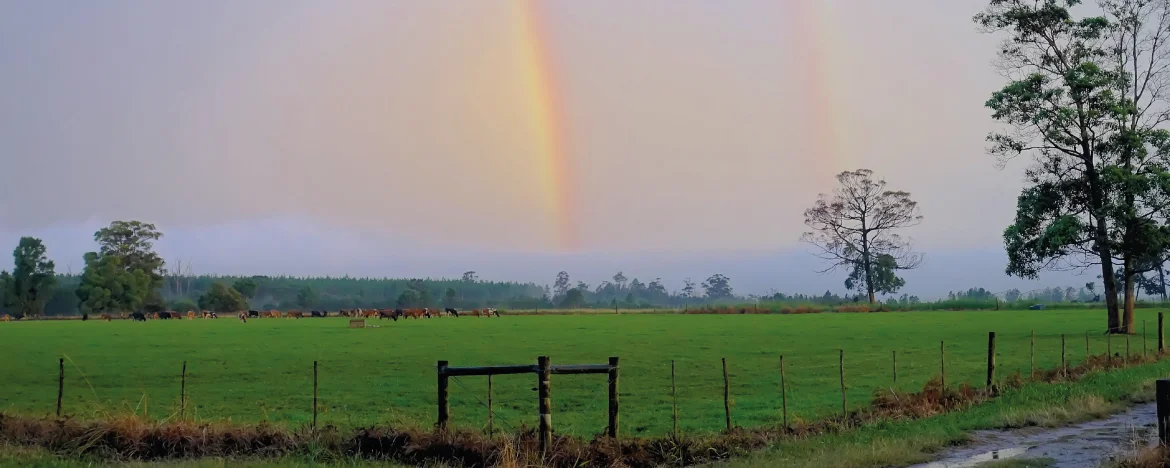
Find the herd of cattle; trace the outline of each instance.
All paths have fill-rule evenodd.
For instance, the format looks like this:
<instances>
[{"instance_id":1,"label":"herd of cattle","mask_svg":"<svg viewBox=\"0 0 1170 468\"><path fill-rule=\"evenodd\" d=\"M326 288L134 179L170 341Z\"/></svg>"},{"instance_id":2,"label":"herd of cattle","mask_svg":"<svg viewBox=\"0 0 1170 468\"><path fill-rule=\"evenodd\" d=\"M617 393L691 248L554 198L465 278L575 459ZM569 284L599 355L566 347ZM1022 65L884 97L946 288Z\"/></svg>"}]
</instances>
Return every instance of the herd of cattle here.
<instances>
[{"instance_id":1,"label":"herd of cattle","mask_svg":"<svg viewBox=\"0 0 1170 468\"><path fill-rule=\"evenodd\" d=\"M396 321L400 318L427 318L449 316L457 318L461 316L460 311L454 308L436 309L422 308L420 309L343 309L335 313L322 310L313 310L306 313L298 310L283 312L276 310L262 311L252 310L237 312L237 318L244 322L249 318L275 318L298 319L306 317L341 317L391 319ZM173 319L180 320L184 318L191 320L199 318L206 319L218 319L217 313L209 311L188 311L185 315L171 310L150 314L140 312L115 314L107 313L99 314L98 319L110 321L116 318L143 321L150 319L166 320ZM499 311L494 308L465 310L462 314L477 317L500 317ZM0 321L22 320L24 315L11 316L4 314L0 316ZM89 314L82 314L82 321L90 320Z\"/></svg>"}]
</instances>

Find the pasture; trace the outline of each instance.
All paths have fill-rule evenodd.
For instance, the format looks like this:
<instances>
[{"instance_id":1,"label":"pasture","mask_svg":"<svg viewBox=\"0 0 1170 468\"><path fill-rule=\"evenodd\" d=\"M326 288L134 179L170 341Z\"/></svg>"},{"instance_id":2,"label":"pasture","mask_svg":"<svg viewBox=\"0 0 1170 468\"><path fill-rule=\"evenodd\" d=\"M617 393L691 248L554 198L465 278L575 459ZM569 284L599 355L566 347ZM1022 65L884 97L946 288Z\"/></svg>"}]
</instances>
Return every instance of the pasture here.
<instances>
[{"instance_id":1,"label":"pasture","mask_svg":"<svg viewBox=\"0 0 1170 468\"><path fill-rule=\"evenodd\" d=\"M553 364L605 363L609 356L621 357L621 429L623 436L662 435L671 431L670 360L676 361L679 430L691 433L719 431L724 427L722 357L728 360L734 425L750 427L780 422L779 356L785 355L790 419L813 420L840 412L839 349L844 349L849 408L865 406L875 391L918 390L940 370L940 341L945 341L947 384L982 384L986 370L987 331L997 331L997 375L1001 379L1014 372L1028 373L1031 331L1036 333L1036 368L1050 368L1060 364L1060 334L1067 334L1067 357L1072 364L1084 358L1087 333L1093 355L1106 351L1103 310L808 314L804 315L602 315L518 316L368 321L377 328L351 329L343 318L233 320L105 321L29 321L0 323L0 339L6 352L0 366L0 411L21 414L50 414L55 410L59 357L66 357L64 412L82 418L133 412L160 419L178 416L181 362L187 361L188 418L303 425L311 421L313 361L319 361L320 423L349 427L378 423L429 426L436 418L436 360L448 360L451 366L535 364L538 355L550 355ZM603 432L607 419L606 376L558 375L551 380L554 430L585 436ZM506 431L537 425L536 375L494 376L495 428ZM451 425L485 428L487 386L485 377L459 377L450 383ZM1148 352L1156 348L1157 310L1137 310L1137 324L1148 321ZM1128 340L1131 354L1144 351L1140 334ZM1113 337L1112 351L1125 353L1125 337ZM892 383L892 351L897 351L897 384Z\"/></svg>"}]
</instances>

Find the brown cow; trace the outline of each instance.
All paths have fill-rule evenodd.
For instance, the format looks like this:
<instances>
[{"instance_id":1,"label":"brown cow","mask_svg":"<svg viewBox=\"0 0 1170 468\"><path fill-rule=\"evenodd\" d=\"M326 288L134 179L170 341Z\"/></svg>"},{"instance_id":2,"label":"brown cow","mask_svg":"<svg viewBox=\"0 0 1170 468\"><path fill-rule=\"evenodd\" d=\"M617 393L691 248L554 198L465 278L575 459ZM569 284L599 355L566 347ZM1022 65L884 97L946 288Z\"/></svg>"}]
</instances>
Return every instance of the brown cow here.
<instances>
[{"instance_id":1,"label":"brown cow","mask_svg":"<svg viewBox=\"0 0 1170 468\"><path fill-rule=\"evenodd\" d=\"M0 321L9 322L11 321L11 317L7 314L2 314L4 315L0 316Z\"/></svg>"},{"instance_id":2,"label":"brown cow","mask_svg":"<svg viewBox=\"0 0 1170 468\"><path fill-rule=\"evenodd\" d=\"M124 319L129 319L129 314L126 312L121 312L120 315L121 319L126 320Z\"/></svg>"},{"instance_id":3,"label":"brown cow","mask_svg":"<svg viewBox=\"0 0 1170 468\"><path fill-rule=\"evenodd\" d=\"M374 318L378 316L378 311L375 309L358 309L363 318Z\"/></svg>"},{"instance_id":4,"label":"brown cow","mask_svg":"<svg viewBox=\"0 0 1170 468\"><path fill-rule=\"evenodd\" d=\"M103 320L110 321L112 320L112 316L110 314L106 313L101 313L99 317L99 318Z\"/></svg>"},{"instance_id":5,"label":"brown cow","mask_svg":"<svg viewBox=\"0 0 1170 468\"><path fill-rule=\"evenodd\" d=\"M207 319L211 318L212 314L210 311L203 310L200 314L202 319Z\"/></svg>"},{"instance_id":6,"label":"brown cow","mask_svg":"<svg viewBox=\"0 0 1170 468\"><path fill-rule=\"evenodd\" d=\"M270 310L268 314L269 318L281 318L282 316L281 312L278 310Z\"/></svg>"},{"instance_id":7,"label":"brown cow","mask_svg":"<svg viewBox=\"0 0 1170 468\"><path fill-rule=\"evenodd\" d=\"M156 312L157 313L154 313L150 316L154 319L158 319L160 318L160 314Z\"/></svg>"},{"instance_id":8,"label":"brown cow","mask_svg":"<svg viewBox=\"0 0 1170 468\"><path fill-rule=\"evenodd\" d=\"M188 311L187 314L187 319L190 320L194 320L196 317L196 313L193 311Z\"/></svg>"},{"instance_id":9,"label":"brown cow","mask_svg":"<svg viewBox=\"0 0 1170 468\"><path fill-rule=\"evenodd\" d=\"M171 318L176 319L181 319L182 317L182 315L180 313L176 312L168 312Z\"/></svg>"},{"instance_id":10,"label":"brown cow","mask_svg":"<svg viewBox=\"0 0 1170 468\"><path fill-rule=\"evenodd\" d=\"M303 312L297 310L293 310L286 313L286 319L289 319L294 318L299 319L303 317Z\"/></svg>"}]
</instances>

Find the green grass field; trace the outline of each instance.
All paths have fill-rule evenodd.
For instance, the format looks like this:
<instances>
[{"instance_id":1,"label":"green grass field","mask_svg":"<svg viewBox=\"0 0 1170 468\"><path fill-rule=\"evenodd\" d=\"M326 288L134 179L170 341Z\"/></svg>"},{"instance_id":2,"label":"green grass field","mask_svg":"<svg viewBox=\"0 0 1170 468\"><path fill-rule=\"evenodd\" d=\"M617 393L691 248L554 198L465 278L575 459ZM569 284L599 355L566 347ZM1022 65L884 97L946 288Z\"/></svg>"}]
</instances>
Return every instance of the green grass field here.
<instances>
[{"instance_id":1,"label":"green grass field","mask_svg":"<svg viewBox=\"0 0 1170 468\"><path fill-rule=\"evenodd\" d=\"M56 407L57 357L66 357L65 413L85 418L132 411L163 419L177 413L182 360L188 361L188 415L204 420L263 421L300 426L311 420L313 360L320 361L321 424L348 426L375 424L433 424L435 417L436 360L448 360L453 367L535 363L537 355L550 355L553 364L605 363L608 356L621 356L621 418L623 435L658 435L671 431L670 360L676 360L681 431L714 432L724 427L720 357L729 361L734 424L749 427L777 423L780 418L779 355L785 355L790 417L813 420L841 410L837 350L844 348L850 408L866 405L873 393L892 387L891 352L898 351L898 389L916 390L940 371L939 341L946 341L947 384L966 382L983 385L988 331L998 332L998 375L1028 371L1030 331L1036 330L1036 367L1054 367L1060 363L1060 334L1067 334L1067 356L1073 364L1084 358L1086 333L1090 334L1092 353L1101 355L1106 347L1104 311L1000 311L782 315L637 315L525 316L369 322L379 328L348 329L346 319L252 320L245 325L234 319L133 322L59 321L0 323L0 339L9 358L0 361L0 411L24 414L50 414ZM602 431L606 423L606 380L604 376L557 376L551 381L555 430L587 436ZM536 423L535 375L512 375L493 378L497 428L507 430ZM487 420L485 377L464 377L450 383L452 424L483 428ZM1148 350L1155 349L1156 309L1138 310L1137 323L1149 322ZM1143 341L1141 335L1130 338L1130 353L1142 353ZM1114 337L1113 351L1125 353L1125 339Z\"/></svg>"}]
</instances>

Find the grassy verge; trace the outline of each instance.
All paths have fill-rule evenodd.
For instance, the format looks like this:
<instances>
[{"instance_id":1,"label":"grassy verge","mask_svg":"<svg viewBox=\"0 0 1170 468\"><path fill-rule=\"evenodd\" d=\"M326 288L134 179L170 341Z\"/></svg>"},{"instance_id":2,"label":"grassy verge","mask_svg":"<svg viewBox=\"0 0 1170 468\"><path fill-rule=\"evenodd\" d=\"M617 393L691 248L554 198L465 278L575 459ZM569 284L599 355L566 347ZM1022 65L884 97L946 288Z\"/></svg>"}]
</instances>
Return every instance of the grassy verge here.
<instances>
[{"instance_id":1,"label":"grassy verge","mask_svg":"<svg viewBox=\"0 0 1170 468\"><path fill-rule=\"evenodd\" d=\"M968 441L967 433L974 430L1039 426L1053 427L1103 417L1134 403L1153 401L1153 380L1165 376L1170 369L1170 360L1157 363L1089 375L1076 382L1035 383L1007 390L1000 397L964 410L918 420L883 421L851 431L778 443L769 449L719 464L729 467L820 466L853 467L886 466L902 466L931 460L939 450Z\"/></svg>"},{"instance_id":2,"label":"grassy verge","mask_svg":"<svg viewBox=\"0 0 1170 468\"><path fill-rule=\"evenodd\" d=\"M316 463L362 465L367 459L411 464L450 463L467 466L612 466L615 462L630 466L652 466L699 463L731 456L744 457L719 463L734 466L898 466L928 460L935 451L966 440L966 431L1001 427L1054 426L1101 417L1135 402L1152 400L1152 380L1170 370L1170 360L1093 374L1101 365L1094 362L1069 370L1075 381L1052 380L1056 371L1041 372L1042 381L1017 387L1005 378L1006 390L990 401L985 393L964 387L943 390L934 382L918 393L875 396L873 408L851 414L849 418L794 427L794 436L765 428L706 438L624 439L618 445L607 439L584 440L562 436L554 437L554 453L543 459L536 454L534 436L529 432L513 437L486 439L475 433L410 431L370 428L351 436L328 430L323 433L287 432L275 427L220 427L176 423L158 426L133 419L86 425L71 421L32 420L0 417L0 432L7 444L31 444L52 449L53 453L18 447L6 451L0 445L0 465L37 466L75 466L94 456L98 460L154 460L186 466L252 465L262 466ZM57 454L82 458L56 458Z\"/></svg>"}]
</instances>

